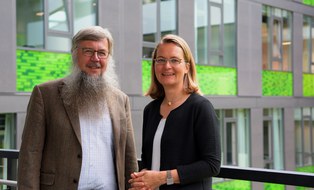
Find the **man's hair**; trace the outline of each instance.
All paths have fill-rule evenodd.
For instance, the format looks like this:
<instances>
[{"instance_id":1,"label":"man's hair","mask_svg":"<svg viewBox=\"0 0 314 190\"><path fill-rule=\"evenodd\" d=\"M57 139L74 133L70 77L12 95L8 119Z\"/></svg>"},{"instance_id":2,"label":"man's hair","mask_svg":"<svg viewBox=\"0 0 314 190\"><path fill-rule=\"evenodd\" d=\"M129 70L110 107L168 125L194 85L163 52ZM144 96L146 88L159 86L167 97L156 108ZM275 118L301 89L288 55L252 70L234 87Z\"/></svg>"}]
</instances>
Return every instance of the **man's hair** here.
<instances>
[{"instance_id":1,"label":"man's hair","mask_svg":"<svg viewBox=\"0 0 314 190\"><path fill-rule=\"evenodd\" d=\"M72 39L72 45L71 52L73 64L72 67L72 72L69 77L71 78L72 77L76 75L79 70L80 73L80 70L77 65L78 59L78 45L83 41L89 41L87 40L96 41L100 41L106 39L107 39L108 43L108 50L109 56L107 62L106 74L102 73L102 76L106 82L106 84L112 87L118 88L119 89L120 88L119 83L119 81L117 75L115 71L115 62L113 58L113 38L109 30L100 26L91 26L82 29L76 33Z\"/></svg>"},{"instance_id":2,"label":"man's hair","mask_svg":"<svg viewBox=\"0 0 314 190\"><path fill-rule=\"evenodd\" d=\"M113 38L111 34L108 29L103 28L99 26L89 26L91 27L84 28L79 31L72 39L72 46L71 50L72 54L78 48L78 44L82 41L90 40L93 41L99 41L105 39L109 40L108 41L108 45L109 55L113 56Z\"/></svg>"}]
</instances>

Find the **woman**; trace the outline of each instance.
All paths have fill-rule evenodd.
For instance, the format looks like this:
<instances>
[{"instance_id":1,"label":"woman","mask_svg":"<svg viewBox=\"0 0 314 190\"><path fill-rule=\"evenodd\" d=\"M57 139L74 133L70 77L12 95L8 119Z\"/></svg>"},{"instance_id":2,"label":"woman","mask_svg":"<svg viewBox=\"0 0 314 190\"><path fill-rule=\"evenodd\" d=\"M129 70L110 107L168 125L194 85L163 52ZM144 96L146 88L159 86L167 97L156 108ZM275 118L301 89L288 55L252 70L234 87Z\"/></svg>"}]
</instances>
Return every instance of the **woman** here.
<instances>
[{"instance_id":1,"label":"woman","mask_svg":"<svg viewBox=\"0 0 314 190\"><path fill-rule=\"evenodd\" d=\"M187 44L181 37L174 35L166 35L162 39L153 52L153 56L151 84L149 91L146 93L154 100L145 107L144 111L141 164L142 171L131 175L131 190L142 189L176 189L207 190L211 190L211 177L216 175L220 172L221 157L219 128L218 121L213 106L207 99L202 96L196 82L196 72L195 63L190 49Z\"/></svg>"}]
</instances>

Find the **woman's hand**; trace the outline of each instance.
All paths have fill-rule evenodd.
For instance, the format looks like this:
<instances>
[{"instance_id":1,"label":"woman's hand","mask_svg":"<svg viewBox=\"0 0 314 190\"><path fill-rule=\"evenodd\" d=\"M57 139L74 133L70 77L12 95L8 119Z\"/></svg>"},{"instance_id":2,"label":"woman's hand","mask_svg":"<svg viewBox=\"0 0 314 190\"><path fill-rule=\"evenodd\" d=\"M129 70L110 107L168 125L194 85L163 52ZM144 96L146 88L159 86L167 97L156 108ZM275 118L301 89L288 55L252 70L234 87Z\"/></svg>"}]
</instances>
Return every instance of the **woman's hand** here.
<instances>
[{"instance_id":1,"label":"woman's hand","mask_svg":"<svg viewBox=\"0 0 314 190\"><path fill-rule=\"evenodd\" d=\"M166 183L166 172L164 171L155 171L147 170L143 170L140 172L132 173L129 182L131 184L131 188L128 190L153 190Z\"/></svg>"}]
</instances>

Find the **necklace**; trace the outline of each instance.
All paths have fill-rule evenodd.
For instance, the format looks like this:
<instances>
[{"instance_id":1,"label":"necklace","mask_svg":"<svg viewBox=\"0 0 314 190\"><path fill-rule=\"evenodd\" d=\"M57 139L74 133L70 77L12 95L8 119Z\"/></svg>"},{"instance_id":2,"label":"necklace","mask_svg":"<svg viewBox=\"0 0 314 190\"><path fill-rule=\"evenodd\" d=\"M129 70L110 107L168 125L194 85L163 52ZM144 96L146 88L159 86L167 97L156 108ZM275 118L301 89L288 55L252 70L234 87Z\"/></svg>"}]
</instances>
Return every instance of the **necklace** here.
<instances>
[{"instance_id":1,"label":"necklace","mask_svg":"<svg viewBox=\"0 0 314 190\"><path fill-rule=\"evenodd\" d=\"M173 104L171 103L173 102L169 101L167 102L168 106L171 106Z\"/></svg>"},{"instance_id":2,"label":"necklace","mask_svg":"<svg viewBox=\"0 0 314 190\"><path fill-rule=\"evenodd\" d=\"M183 100L181 99L185 96L182 96L174 100L170 101L166 98L165 99L168 106L174 105L172 104L175 103L181 100Z\"/></svg>"}]
</instances>

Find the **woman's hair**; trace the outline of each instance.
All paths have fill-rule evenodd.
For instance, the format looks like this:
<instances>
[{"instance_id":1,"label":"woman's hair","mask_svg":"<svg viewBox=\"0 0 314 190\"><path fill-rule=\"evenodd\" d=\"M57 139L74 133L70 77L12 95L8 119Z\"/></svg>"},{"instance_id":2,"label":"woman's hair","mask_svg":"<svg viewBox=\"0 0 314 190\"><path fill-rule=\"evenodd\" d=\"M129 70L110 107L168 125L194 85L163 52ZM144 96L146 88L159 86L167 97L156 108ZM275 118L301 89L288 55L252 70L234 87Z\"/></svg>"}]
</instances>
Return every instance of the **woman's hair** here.
<instances>
[{"instance_id":1,"label":"woman's hair","mask_svg":"<svg viewBox=\"0 0 314 190\"><path fill-rule=\"evenodd\" d=\"M192 93L196 93L201 94L201 92L197 84L196 77L196 68L194 59L191 51L186 41L182 38L176 35L170 34L166 35L165 35L157 45L154 50L152 56L151 77L151 83L148 91L145 95L155 99L166 96L165 95L164 89L163 87L156 78L154 66L155 66L155 60L157 56L158 48L159 48L161 44L167 44L171 43L174 44L179 47L183 50L184 58L184 59L187 65L188 63L189 70L187 74L185 74L184 79L184 89L187 93L191 94Z\"/></svg>"},{"instance_id":2,"label":"woman's hair","mask_svg":"<svg viewBox=\"0 0 314 190\"><path fill-rule=\"evenodd\" d=\"M109 40L108 41L108 44L109 56L112 56L113 54L113 38L111 34L108 29L103 28L99 26L89 26L91 27L84 28L79 31L72 39L72 49L71 47L72 59L73 57L75 61L76 59L77 53L77 49L80 42L83 41L89 40L94 41L99 41L105 39Z\"/></svg>"}]
</instances>

